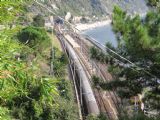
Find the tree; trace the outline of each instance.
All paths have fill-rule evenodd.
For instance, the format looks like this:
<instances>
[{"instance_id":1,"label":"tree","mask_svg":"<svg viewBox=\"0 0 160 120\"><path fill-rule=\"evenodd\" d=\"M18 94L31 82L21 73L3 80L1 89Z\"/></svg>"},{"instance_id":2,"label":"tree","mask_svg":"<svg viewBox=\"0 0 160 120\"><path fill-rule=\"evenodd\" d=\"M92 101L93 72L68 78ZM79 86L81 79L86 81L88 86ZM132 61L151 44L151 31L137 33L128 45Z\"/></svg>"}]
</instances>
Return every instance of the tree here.
<instances>
[{"instance_id":1,"label":"tree","mask_svg":"<svg viewBox=\"0 0 160 120\"><path fill-rule=\"evenodd\" d=\"M99 83L103 81L98 77L94 75L93 74L92 79L94 87L97 87L97 89L99 85L101 84Z\"/></svg>"},{"instance_id":2,"label":"tree","mask_svg":"<svg viewBox=\"0 0 160 120\"><path fill-rule=\"evenodd\" d=\"M106 46L122 56L128 59L133 62L136 66L132 64L131 64L126 60L110 51L107 48L106 53L110 55L113 56L109 58L109 61L113 61L110 64L109 70L112 74L113 75L115 80L109 83L105 83L100 85L100 87L104 89L117 90L117 92L123 100L124 97L125 98L129 98L143 92L144 88L151 88L151 89L148 93L147 91L144 101L151 105L153 107L150 109L155 109L160 110L159 105L159 95L160 88L159 81L160 77L159 73L160 65L160 52L159 54L160 46L160 28L159 30L160 24L160 11L149 12L146 17L142 22L141 17L137 15L133 17L127 16L125 12L118 7L116 5L113 11L113 30L120 35L119 41L120 45L116 48L112 47L112 45L108 43ZM96 48L92 48L91 51L91 58L97 60L101 62L102 56L96 56L100 54L99 53L99 52Z\"/></svg>"},{"instance_id":3,"label":"tree","mask_svg":"<svg viewBox=\"0 0 160 120\"><path fill-rule=\"evenodd\" d=\"M1 107L0 108L0 118L3 120L11 120L11 118L9 114L9 110L7 108Z\"/></svg>"},{"instance_id":4,"label":"tree","mask_svg":"<svg viewBox=\"0 0 160 120\"><path fill-rule=\"evenodd\" d=\"M16 54L21 52L26 46L24 46L14 39L12 37L14 36L8 37L10 36L4 36L7 34L3 33L5 34L0 34L0 45L1 53L0 55L2 60L0 64L1 67L0 72L0 95L1 97L0 108L4 109L4 111L0 111L0 115L5 117L9 116L7 120L11 118L24 119L34 119L36 120L43 112L43 108L46 104L51 105L53 101L54 100L52 96L56 96L55 85L52 78L45 77L45 75L42 79L41 76L37 77L33 68L29 66L27 66L25 61L21 60L22 61L18 61L15 57ZM6 112L8 108L10 111ZM30 49L29 46L28 49Z\"/></svg>"},{"instance_id":5,"label":"tree","mask_svg":"<svg viewBox=\"0 0 160 120\"><path fill-rule=\"evenodd\" d=\"M47 65L50 61L46 57L46 53L49 54L49 50L51 46L50 43L51 41L48 36L45 30L39 27L28 26L22 29L21 26L16 26L11 29L5 29L0 31L0 92L0 119L5 120L19 119L22 120L77 120L78 116L77 109L74 103L74 95L71 95L71 90L72 86L66 81L60 82L59 85L57 83L63 78L52 77L48 75L48 73L41 72L42 69L39 64L42 62ZM3 13L0 13L0 23L5 25L17 19L18 15L23 11L19 11L18 7L20 6L22 2L11 2L1 1L0 8L0 12L6 13L6 17ZM67 63L67 59L65 55L61 53L58 57L58 61L65 67ZM41 52L45 51L47 48L47 52L43 55ZM5 10L9 8L9 11L5 11ZM34 58L30 58L30 56L34 56ZM28 63L30 60L32 64ZM16 10L19 13L15 13Z\"/></svg>"},{"instance_id":6,"label":"tree","mask_svg":"<svg viewBox=\"0 0 160 120\"><path fill-rule=\"evenodd\" d=\"M153 12L149 12L147 15L146 19L142 22L139 16L136 16L132 18L123 14L123 12L116 7L115 6L113 17L113 25L115 28L115 32L119 32L121 33L121 37L120 42L121 40L123 44L116 49L115 51L136 64L142 68L143 68L143 70L129 64L126 64L130 67L128 67L123 64L121 66L121 76L125 76L125 80L126 84L124 88L128 87L127 88L131 94L131 96L142 92L143 88L147 87L151 87L153 89L152 93L158 97L159 93L153 91L159 91L159 83L155 80L160 78L158 74L159 64L160 62L157 56L159 56L159 52L158 52L160 48L159 43L160 45L159 36L159 31L160 19L159 15L160 15L159 11ZM150 74L146 72L144 72L144 70L149 72ZM116 57L121 61L121 58ZM117 76L117 79L121 78ZM124 61L123 62L127 63L128 62ZM155 74L157 78L154 77ZM118 25L121 23L121 26ZM125 32L123 31L121 30L125 30ZM127 24L122 24L125 23Z\"/></svg>"},{"instance_id":7,"label":"tree","mask_svg":"<svg viewBox=\"0 0 160 120\"><path fill-rule=\"evenodd\" d=\"M33 18L33 26L38 27L44 27L45 21L42 15L39 14L37 15Z\"/></svg>"},{"instance_id":8,"label":"tree","mask_svg":"<svg viewBox=\"0 0 160 120\"><path fill-rule=\"evenodd\" d=\"M18 34L17 36L19 40L19 41L40 52L42 52L44 48L48 46L45 45L49 45L50 47L50 43L51 41L45 30L45 29L37 27L31 26L27 27L26 27L21 30Z\"/></svg>"},{"instance_id":9,"label":"tree","mask_svg":"<svg viewBox=\"0 0 160 120\"><path fill-rule=\"evenodd\" d=\"M90 56L91 58L101 62L104 63L108 63L109 59L109 57L108 56L104 54L104 52L100 50L95 47L91 47L90 50Z\"/></svg>"},{"instance_id":10,"label":"tree","mask_svg":"<svg viewBox=\"0 0 160 120\"><path fill-rule=\"evenodd\" d=\"M120 7L116 6L115 5L113 12L114 12L113 17L114 21L113 22L112 20L113 26L114 31L119 32L122 34L125 32L125 28L124 24L126 24L124 21L124 20L126 17L126 13L123 11L122 10Z\"/></svg>"},{"instance_id":11,"label":"tree","mask_svg":"<svg viewBox=\"0 0 160 120\"><path fill-rule=\"evenodd\" d=\"M148 0L148 5L153 6L157 6L158 4L158 2L160 2L159 0Z\"/></svg>"}]
</instances>

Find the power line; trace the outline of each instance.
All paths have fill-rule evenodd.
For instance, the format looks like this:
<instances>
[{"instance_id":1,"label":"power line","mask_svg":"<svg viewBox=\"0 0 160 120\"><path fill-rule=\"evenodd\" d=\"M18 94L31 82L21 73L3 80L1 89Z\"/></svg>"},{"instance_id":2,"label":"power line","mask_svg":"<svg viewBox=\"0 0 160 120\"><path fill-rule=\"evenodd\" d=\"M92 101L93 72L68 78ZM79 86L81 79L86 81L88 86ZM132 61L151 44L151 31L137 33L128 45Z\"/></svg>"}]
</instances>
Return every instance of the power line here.
<instances>
[{"instance_id":1,"label":"power line","mask_svg":"<svg viewBox=\"0 0 160 120\"><path fill-rule=\"evenodd\" d=\"M157 79L160 79L158 77L149 72L148 71L144 70L144 68L139 67L138 65L135 64L136 64L125 58L125 57L122 56L117 53L108 47L104 45L103 45L94 39L94 38L90 37L89 35L85 35L88 36L90 38L89 40L91 39L93 41L100 45L101 47L98 46L101 49L105 51L106 48L107 48L107 50L108 50L122 59L128 62L128 63L130 63L132 66L135 66L136 68L138 68L149 75ZM117 60L118 59L112 56L115 59ZM120 60L118 60L119 62ZM124 63L124 62L121 62ZM101 47L103 47L101 48ZM103 49L103 48L105 48ZM132 68L133 69L133 68ZM136 71L137 71L137 70Z\"/></svg>"},{"instance_id":2,"label":"power line","mask_svg":"<svg viewBox=\"0 0 160 120\"><path fill-rule=\"evenodd\" d=\"M96 45L97 47L105 51L106 53L105 49L109 50L111 52L119 57L124 60L131 64L131 65L136 67L137 68L138 68L147 74L157 79L158 81L159 78L151 73L145 70L143 69L145 68L142 68L137 65L126 58L122 56L113 50L106 46L100 43L92 37L88 35L84 35L88 37L90 41L94 44L96 44L101 45L99 46ZM80 30L75 27L76 26L72 24L67 21L63 18L59 16L56 16L61 19L72 27L72 30L74 28L75 29L80 32L82 32ZM54 15L58 15L56 13L49 9L47 7L40 3L36 0L34 0L36 3L45 8L50 12L54 14ZM132 69L134 69L133 67Z\"/></svg>"}]
</instances>

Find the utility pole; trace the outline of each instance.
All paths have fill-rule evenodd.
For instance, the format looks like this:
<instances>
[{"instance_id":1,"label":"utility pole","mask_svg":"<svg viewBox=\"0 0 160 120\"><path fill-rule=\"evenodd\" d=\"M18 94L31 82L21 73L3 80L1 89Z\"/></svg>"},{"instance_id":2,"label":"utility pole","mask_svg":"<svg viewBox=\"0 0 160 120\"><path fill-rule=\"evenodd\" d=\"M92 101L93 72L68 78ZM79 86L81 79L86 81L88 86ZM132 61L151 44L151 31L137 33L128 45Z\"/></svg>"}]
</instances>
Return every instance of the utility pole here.
<instances>
[{"instance_id":1,"label":"utility pole","mask_svg":"<svg viewBox=\"0 0 160 120\"><path fill-rule=\"evenodd\" d=\"M53 62L55 58L55 51L53 47L53 42L51 45L51 55L50 68L50 75L53 75L54 74L53 67ZM52 29L52 38L53 36L53 25L51 29Z\"/></svg>"}]
</instances>

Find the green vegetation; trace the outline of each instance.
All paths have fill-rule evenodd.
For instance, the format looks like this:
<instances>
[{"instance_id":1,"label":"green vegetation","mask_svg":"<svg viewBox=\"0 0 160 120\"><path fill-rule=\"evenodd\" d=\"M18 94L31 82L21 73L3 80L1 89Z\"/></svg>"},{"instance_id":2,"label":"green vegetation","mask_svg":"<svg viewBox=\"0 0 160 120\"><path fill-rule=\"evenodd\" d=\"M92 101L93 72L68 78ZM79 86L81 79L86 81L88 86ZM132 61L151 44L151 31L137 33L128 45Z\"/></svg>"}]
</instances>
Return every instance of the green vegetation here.
<instances>
[{"instance_id":1,"label":"green vegetation","mask_svg":"<svg viewBox=\"0 0 160 120\"><path fill-rule=\"evenodd\" d=\"M53 61L52 62L54 66L53 68L54 72L54 75L58 77L65 77L66 75L66 64L68 63L68 59L66 55L66 54L60 52L58 49L54 48L54 51L53 55L54 53L53 57Z\"/></svg>"},{"instance_id":2,"label":"green vegetation","mask_svg":"<svg viewBox=\"0 0 160 120\"><path fill-rule=\"evenodd\" d=\"M96 116L95 116L91 114L87 116L86 120L108 120L106 116L107 115L105 115L101 113L100 115Z\"/></svg>"},{"instance_id":3,"label":"green vegetation","mask_svg":"<svg viewBox=\"0 0 160 120\"><path fill-rule=\"evenodd\" d=\"M159 117L155 118L156 117L148 117L142 113L140 112L138 113L134 113L134 115L130 117L128 117L130 116L126 114L128 113L123 113L123 115L119 116L119 120L159 120Z\"/></svg>"},{"instance_id":4,"label":"green vegetation","mask_svg":"<svg viewBox=\"0 0 160 120\"><path fill-rule=\"evenodd\" d=\"M0 31L0 120L13 120L11 119L27 120L77 120L78 118L77 108L74 99L74 95L72 89L72 83L68 80L67 75L67 59L64 53L56 49L55 57L54 61L50 62L51 40L48 35L44 28L37 27L33 26L29 26L25 27L21 26L17 23L19 25L9 29L6 25L6 29ZM0 12L0 19L1 24L7 25L12 23L15 19L19 19L17 15L22 13L24 11L18 7L21 3L23 7L23 2L19 2L15 3L11 1L7 2L5 1L1 3ZM50 65L53 63L56 69L56 74L59 74L65 71L66 74L63 74L63 76L50 76L49 71ZM14 8L6 16L2 14L8 6ZM64 68L62 70L57 68L56 66ZM37 26L39 23L37 20Z\"/></svg>"},{"instance_id":5,"label":"green vegetation","mask_svg":"<svg viewBox=\"0 0 160 120\"><path fill-rule=\"evenodd\" d=\"M124 12L118 8L116 6L115 8L113 18L113 23L114 29L117 33L118 32L120 31L121 35L120 44L116 51L120 54L127 58L128 58L133 62L142 68L144 69L142 70L140 69L135 67L132 69L122 66L120 74L122 76L125 76L126 81L131 82L133 87L138 86L141 88L150 87L155 91L159 92L159 85L157 80L160 77L158 73L159 65L159 48L159 33L160 33L159 29L160 21L159 23L160 18L160 14L159 11L155 12L149 12L147 15L146 19L142 22L139 16L136 16L133 18L128 17L130 16L122 15ZM138 89L138 87L134 89L131 90L132 86L128 86L129 92L134 91L134 95L141 93L143 89ZM144 70L150 73L151 74L147 74L146 72L142 71ZM154 92L152 93L156 96L159 95L154 93L156 92ZM123 26L119 26L120 23ZM154 76L155 74L156 78ZM135 69L137 70L132 70ZM154 75L149 75L152 74Z\"/></svg>"},{"instance_id":6,"label":"green vegetation","mask_svg":"<svg viewBox=\"0 0 160 120\"><path fill-rule=\"evenodd\" d=\"M33 26L40 27L44 27L45 21L42 15L39 14L37 15L33 18Z\"/></svg>"},{"instance_id":7,"label":"green vegetation","mask_svg":"<svg viewBox=\"0 0 160 120\"><path fill-rule=\"evenodd\" d=\"M91 58L101 62L104 63L108 63L108 57L106 56L105 55L102 51L94 47L91 47L90 50L90 56Z\"/></svg>"},{"instance_id":8,"label":"green vegetation","mask_svg":"<svg viewBox=\"0 0 160 120\"><path fill-rule=\"evenodd\" d=\"M18 33L18 35L17 36L20 42L21 42L27 45L37 51L41 53L42 51L51 44L51 41L44 28L35 27L31 26L29 26L24 28Z\"/></svg>"},{"instance_id":9,"label":"green vegetation","mask_svg":"<svg viewBox=\"0 0 160 120\"><path fill-rule=\"evenodd\" d=\"M119 19L116 21L113 20L113 30L116 32L120 32L122 35L125 31L125 26L126 22L125 24L126 20L125 22L124 20L126 16L126 13L123 11L122 10L120 7L116 6L115 7L113 11L114 15L113 13L113 19Z\"/></svg>"},{"instance_id":10,"label":"green vegetation","mask_svg":"<svg viewBox=\"0 0 160 120\"><path fill-rule=\"evenodd\" d=\"M59 41L55 35L49 34L48 35L50 38L52 42L53 47L60 50L61 52L62 50L61 45ZM53 33L54 34L55 34L54 30Z\"/></svg>"},{"instance_id":11,"label":"green vegetation","mask_svg":"<svg viewBox=\"0 0 160 120\"><path fill-rule=\"evenodd\" d=\"M159 81L160 77L159 73L160 65L159 51L160 47L160 28L159 30L160 24L160 14L159 10L151 11L149 12L144 20L141 20L140 16L137 15L133 17L127 16L125 12L120 9L119 7L115 6L114 10L113 19L113 29L117 34L119 42L119 46L117 48L113 48L108 42L106 46L128 59L137 65L136 67L108 50L106 54L103 53L103 56L99 55L102 53L97 49L91 47L91 58L95 59L104 63L101 59L106 58L109 62L107 64L109 65L108 70L113 76L114 80L108 83L99 84L102 89L109 90L116 90L119 96L123 99L128 99L139 94L144 94L143 102L148 106L149 106L148 110L160 110L160 97L159 99L160 93L160 88ZM148 92L144 92L145 89Z\"/></svg>"},{"instance_id":12,"label":"green vegetation","mask_svg":"<svg viewBox=\"0 0 160 120\"><path fill-rule=\"evenodd\" d=\"M123 11L120 10L115 7L113 18L113 24L114 28L116 28L115 32L121 31L121 33L122 39L120 39L121 43L117 49L116 51L120 54L127 58L128 58L133 62L142 68L144 69L142 70L138 68L134 67L135 70L125 67L122 66L121 71L121 76L125 76L126 81L130 81L132 86L128 86L129 92L133 91L134 95L141 93L143 89L140 89L141 88L149 87L153 88L153 91L159 91L159 85L157 80L160 77L158 73L159 65L159 48L159 32L160 34L159 28L160 22L159 24L160 16L159 18L160 14L159 11L155 12L152 12L148 13L146 19L142 22L139 16L135 16L135 17L131 19L130 17L126 15L122 17ZM130 89L134 87L139 85L139 90L138 87L135 89ZM117 27L121 22L122 26L121 27ZM145 73L147 72L142 71L144 70L150 73L150 74ZM154 75L158 76L155 79ZM156 96L155 92L152 93ZM153 75L149 75L152 74L154 74ZM125 24L122 23L124 22Z\"/></svg>"},{"instance_id":13,"label":"green vegetation","mask_svg":"<svg viewBox=\"0 0 160 120\"><path fill-rule=\"evenodd\" d=\"M102 82L100 78L94 75L93 74L92 79L94 87L99 87L97 86L101 83L99 82Z\"/></svg>"},{"instance_id":14,"label":"green vegetation","mask_svg":"<svg viewBox=\"0 0 160 120\"><path fill-rule=\"evenodd\" d=\"M33 65L34 67L29 66L25 61L21 59L21 55L25 55L24 54L20 52L24 49L25 49L30 52L30 48L19 43L14 39L10 38L10 36L3 36L6 34L2 33L4 34L0 36L0 41L1 55L0 53L1 60L0 64L1 74L0 83L1 87L0 94L0 106L6 108L8 108L10 117L11 118L24 119L22 120L29 119L34 119L43 118L41 116L46 109L45 106L49 106L53 107L55 105L51 103L54 101L54 97L51 96L57 96L57 93L55 89L56 85L53 78L42 76L44 77L38 77L35 71L39 71L36 65Z\"/></svg>"},{"instance_id":15,"label":"green vegetation","mask_svg":"<svg viewBox=\"0 0 160 120\"><path fill-rule=\"evenodd\" d=\"M7 1L1 1L0 8L0 14L1 12L0 17L0 23L6 24L7 23L12 22L17 19L17 16L20 10L22 10L21 6L22 4L22 2L17 1L16 3Z\"/></svg>"},{"instance_id":16,"label":"green vegetation","mask_svg":"<svg viewBox=\"0 0 160 120\"><path fill-rule=\"evenodd\" d=\"M148 5L153 6L157 6L159 4L160 0L148 0Z\"/></svg>"}]
</instances>

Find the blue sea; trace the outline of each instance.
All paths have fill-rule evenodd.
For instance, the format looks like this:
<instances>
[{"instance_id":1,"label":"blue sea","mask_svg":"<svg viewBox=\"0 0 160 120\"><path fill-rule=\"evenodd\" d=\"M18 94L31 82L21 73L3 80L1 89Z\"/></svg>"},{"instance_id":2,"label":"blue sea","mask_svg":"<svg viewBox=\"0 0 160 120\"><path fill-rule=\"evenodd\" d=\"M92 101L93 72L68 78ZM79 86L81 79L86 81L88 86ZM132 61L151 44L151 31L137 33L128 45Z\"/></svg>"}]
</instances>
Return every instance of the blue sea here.
<instances>
[{"instance_id":1,"label":"blue sea","mask_svg":"<svg viewBox=\"0 0 160 120\"><path fill-rule=\"evenodd\" d=\"M111 24L109 24L104 26L93 28L95 29L90 29L82 32L82 34L85 34L90 36L95 39L99 42L104 45L108 42L109 42L115 47L117 47L117 41L115 33L113 32Z\"/></svg>"}]
</instances>

